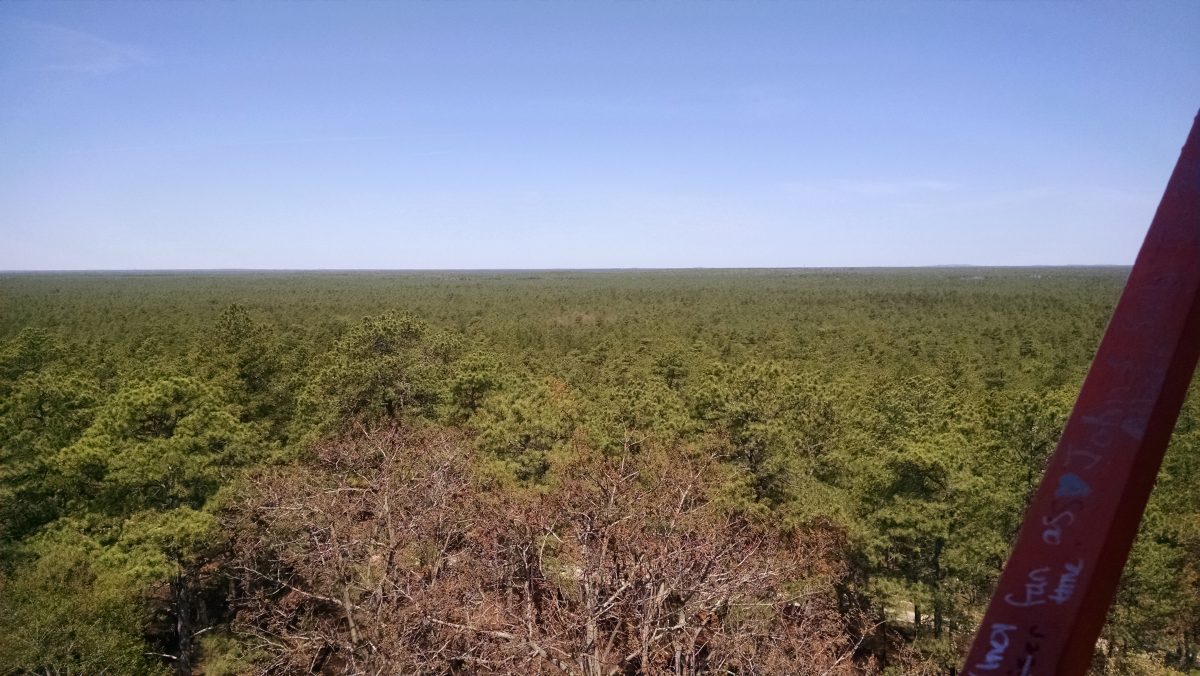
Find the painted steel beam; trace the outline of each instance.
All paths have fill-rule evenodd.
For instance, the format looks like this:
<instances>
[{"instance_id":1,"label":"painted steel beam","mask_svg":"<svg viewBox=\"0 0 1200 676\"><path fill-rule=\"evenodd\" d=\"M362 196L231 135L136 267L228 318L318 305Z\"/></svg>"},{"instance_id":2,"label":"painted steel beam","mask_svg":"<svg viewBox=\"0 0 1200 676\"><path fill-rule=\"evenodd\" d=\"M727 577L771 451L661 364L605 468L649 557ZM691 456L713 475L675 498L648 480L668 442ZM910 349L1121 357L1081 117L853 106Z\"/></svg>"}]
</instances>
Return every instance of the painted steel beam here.
<instances>
[{"instance_id":1,"label":"painted steel beam","mask_svg":"<svg viewBox=\"0 0 1200 676\"><path fill-rule=\"evenodd\" d=\"M1026 675L1083 675L1086 671L1200 354L1200 120L1197 116L1059 443L1027 511L1015 545L964 664L962 673L975 676Z\"/></svg>"}]
</instances>

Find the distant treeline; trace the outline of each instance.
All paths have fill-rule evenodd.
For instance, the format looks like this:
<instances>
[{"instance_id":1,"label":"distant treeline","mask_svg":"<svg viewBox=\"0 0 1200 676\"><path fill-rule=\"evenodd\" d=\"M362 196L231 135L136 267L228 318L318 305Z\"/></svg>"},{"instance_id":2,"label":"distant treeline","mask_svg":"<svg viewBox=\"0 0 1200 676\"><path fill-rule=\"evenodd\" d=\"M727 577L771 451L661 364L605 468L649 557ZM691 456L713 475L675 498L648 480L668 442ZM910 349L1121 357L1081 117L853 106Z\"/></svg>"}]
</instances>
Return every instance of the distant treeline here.
<instances>
[{"instance_id":1,"label":"distant treeline","mask_svg":"<svg viewBox=\"0 0 1200 676\"><path fill-rule=\"evenodd\" d=\"M916 270L788 270L36 274L0 275L0 674L509 673L944 674L958 666L1129 270L1123 268L933 268ZM1096 655L1096 674L1200 673L1200 403L1193 395L1184 410Z\"/></svg>"}]
</instances>

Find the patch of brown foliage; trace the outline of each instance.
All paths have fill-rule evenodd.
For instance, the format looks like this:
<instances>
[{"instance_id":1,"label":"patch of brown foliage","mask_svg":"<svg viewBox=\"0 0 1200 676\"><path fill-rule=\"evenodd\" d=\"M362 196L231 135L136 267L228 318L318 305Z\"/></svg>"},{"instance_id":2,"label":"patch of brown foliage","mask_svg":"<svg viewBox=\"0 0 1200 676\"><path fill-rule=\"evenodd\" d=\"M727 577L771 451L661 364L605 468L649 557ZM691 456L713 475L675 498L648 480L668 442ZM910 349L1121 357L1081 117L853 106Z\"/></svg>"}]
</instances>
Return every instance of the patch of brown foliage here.
<instances>
[{"instance_id":1,"label":"patch of brown foliage","mask_svg":"<svg viewBox=\"0 0 1200 676\"><path fill-rule=\"evenodd\" d=\"M555 472L555 484L543 491L503 490L471 478L475 464L468 441L450 431L420 432L391 429L323 445L309 466L276 471L257 480L254 495L229 517L236 536L233 568L239 575L237 630L252 635L274 659L265 671L279 673L511 673L626 674L762 673L831 674L864 673L853 657L856 645L833 601L830 581L841 573L831 538L818 532L795 538L772 536L721 509L717 496L720 467L710 458L645 454L634 457L581 457Z\"/></svg>"}]
</instances>

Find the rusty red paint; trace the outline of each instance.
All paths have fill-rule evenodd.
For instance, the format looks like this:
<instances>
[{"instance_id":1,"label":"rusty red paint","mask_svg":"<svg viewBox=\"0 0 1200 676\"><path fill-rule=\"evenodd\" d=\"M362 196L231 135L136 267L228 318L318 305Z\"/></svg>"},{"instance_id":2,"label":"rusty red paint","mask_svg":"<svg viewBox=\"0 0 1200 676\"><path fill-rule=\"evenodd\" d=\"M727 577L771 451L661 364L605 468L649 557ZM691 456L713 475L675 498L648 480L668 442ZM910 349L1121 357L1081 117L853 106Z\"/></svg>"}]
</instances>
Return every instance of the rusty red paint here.
<instances>
[{"instance_id":1,"label":"rusty red paint","mask_svg":"<svg viewBox=\"0 0 1200 676\"><path fill-rule=\"evenodd\" d=\"M1080 675L1085 673L1200 354L1200 115L1197 116L1059 443L1027 512L1017 540L963 667L964 675Z\"/></svg>"}]
</instances>

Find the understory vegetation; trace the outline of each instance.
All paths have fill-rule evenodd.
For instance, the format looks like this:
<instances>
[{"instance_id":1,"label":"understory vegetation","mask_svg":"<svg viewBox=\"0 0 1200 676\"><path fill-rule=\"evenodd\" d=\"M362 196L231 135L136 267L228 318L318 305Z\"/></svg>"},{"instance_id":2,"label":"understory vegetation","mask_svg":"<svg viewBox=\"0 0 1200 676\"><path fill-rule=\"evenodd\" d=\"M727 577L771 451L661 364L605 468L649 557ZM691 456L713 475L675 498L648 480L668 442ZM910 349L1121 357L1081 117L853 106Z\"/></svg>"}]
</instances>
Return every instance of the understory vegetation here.
<instances>
[{"instance_id":1,"label":"understory vegetation","mask_svg":"<svg viewBox=\"0 0 1200 676\"><path fill-rule=\"evenodd\" d=\"M555 272L10 274L0 277L0 674L243 674L512 673L947 674L970 640L1128 272L1126 268L946 268L917 270ZM1096 674L1200 674L1200 402L1192 395L1185 406L1096 654Z\"/></svg>"}]
</instances>

